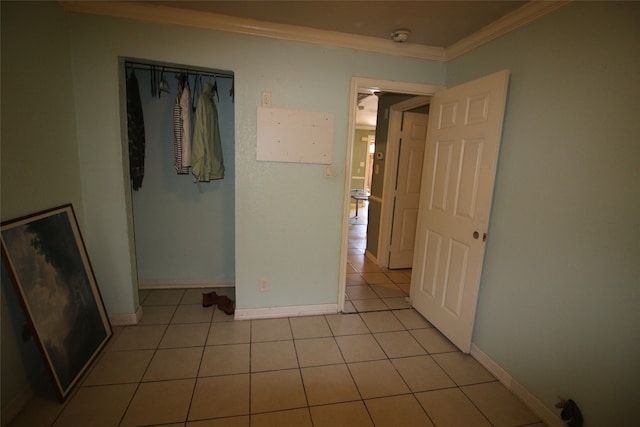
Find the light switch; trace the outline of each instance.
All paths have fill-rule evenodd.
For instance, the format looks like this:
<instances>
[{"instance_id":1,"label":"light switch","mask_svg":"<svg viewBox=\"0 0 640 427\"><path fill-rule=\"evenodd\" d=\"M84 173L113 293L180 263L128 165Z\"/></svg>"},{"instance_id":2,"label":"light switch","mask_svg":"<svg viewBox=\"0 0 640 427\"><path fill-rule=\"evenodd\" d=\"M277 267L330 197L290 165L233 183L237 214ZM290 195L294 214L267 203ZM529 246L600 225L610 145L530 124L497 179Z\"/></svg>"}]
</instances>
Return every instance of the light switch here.
<instances>
[{"instance_id":1,"label":"light switch","mask_svg":"<svg viewBox=\"0 0 640 427\"><path fill-rule=\"evenodd\" d=\"M271 92L267 91L263 91L262 94L262 107L269 108L272 106L271 101Z\"/></svg>"}]
</instances>

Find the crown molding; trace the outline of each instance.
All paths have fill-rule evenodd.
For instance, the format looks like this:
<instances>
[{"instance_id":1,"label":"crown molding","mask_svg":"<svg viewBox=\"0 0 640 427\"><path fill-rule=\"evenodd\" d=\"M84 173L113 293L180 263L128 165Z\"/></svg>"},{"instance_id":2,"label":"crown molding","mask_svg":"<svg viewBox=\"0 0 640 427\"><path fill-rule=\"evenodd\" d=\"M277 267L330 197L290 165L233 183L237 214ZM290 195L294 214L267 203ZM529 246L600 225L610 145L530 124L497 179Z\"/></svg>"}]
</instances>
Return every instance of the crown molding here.
<instances>
[{"instance_id":1,"label":"crown molding","mask_svg":"<svg viewBox=\"0 0 640 427\"><path fill-rule=\"evenodd\" d=\"M553 0L551 1L531 1L470 35L464 38L445 49L445 56L448 62L457 57L527 24L570 3L573 0Z\"/></svg>"},{"instance_id":2,"label":"crown molding","mask_svg":"<svg viewBox=\"0 0 640 427\"><path fill-rule=\"evenodd\" d=\"M386 54L396 56L401 56L440 61L445 61L444 48L426 46L414 44L399 44L389 40L377 38L309 28L234 17L212 13L182 9L154 4L125 2L81 1L59 1L66 12L100 15L138 20L150 22L185 26L287 40L311 43L333 48L345 48Z\"/></svg>"},{"instance_id":3,"label":"crown molding","mask_svg":"<svg viewBox=\"0 0 640 427\"><path fill-rule=\"evenodd\" d=\"M66 12L80 13L115 17L164 24L184 26L265 37L277 39L310 43L332 48L344 48L385 54L393 56L399 56L446 62L475 48L522 26L566 4L571 0L554 0L552 1L533 1L526 4L484 28L447 48L428 46L410 43L397 43L386 39L348 34L299 26L281 24L166 6L142 2L110 1L59 1Z\"/></svg>"}]
</instances>

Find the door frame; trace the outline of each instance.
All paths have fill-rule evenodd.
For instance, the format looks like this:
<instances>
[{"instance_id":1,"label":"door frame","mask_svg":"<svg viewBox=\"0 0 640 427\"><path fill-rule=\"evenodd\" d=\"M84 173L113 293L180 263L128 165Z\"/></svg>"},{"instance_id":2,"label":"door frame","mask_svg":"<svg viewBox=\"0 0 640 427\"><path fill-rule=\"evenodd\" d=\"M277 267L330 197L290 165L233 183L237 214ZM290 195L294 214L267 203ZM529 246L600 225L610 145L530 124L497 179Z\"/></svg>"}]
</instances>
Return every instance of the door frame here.
<instances>
[{"instance_id":1,"label":"door frame","mask_svg":"<svg viewBox=\"0 0 640 427\"><path fill-rule=\"evenodd\" d=\"M377 265L381 268L388 268L389 262L391 239L393 225L394 203L394 192L398 169L398 163L400 148L399 142L404 112L416 108L429 104L431 101L431 96L417 96L390 106L389 125L387 143L385 168L383 180L383 188L381 208L380 226L378 244Z\"/></svg>"},{"instance_id":2,"label":"door frame","mask_svg":"<svg viewBox=\"0 0 640 427\"><path fill-rule=\"evenodd\" d=\"M419 96L431 96L446 87L439 85L425 84L357 77L351 77L349 96L348 125L348 133L345 160L342 219L340 254L340 263L338 283L338 310L342 312L344 308L346 285L346 278L348 247L349 218L351 197L350 195L354 141L355 141L357 103L358 91L362 89L374 89L378 91L409 94Z\"/></svg>"}]
</instances>

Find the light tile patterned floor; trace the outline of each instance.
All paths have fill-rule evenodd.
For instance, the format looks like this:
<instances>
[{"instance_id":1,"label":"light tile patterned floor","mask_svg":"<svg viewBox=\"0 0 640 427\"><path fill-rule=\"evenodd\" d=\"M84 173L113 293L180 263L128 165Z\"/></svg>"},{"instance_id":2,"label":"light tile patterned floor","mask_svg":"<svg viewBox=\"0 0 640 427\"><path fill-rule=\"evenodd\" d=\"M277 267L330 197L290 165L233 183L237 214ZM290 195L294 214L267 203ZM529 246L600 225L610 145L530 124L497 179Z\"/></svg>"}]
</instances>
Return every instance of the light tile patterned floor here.
<instances>
[{"instance_id":1,"label":"light tile patterned floor","mask_svg":"<svg viewBox=\"0 0 640 427\"><path fill-rule=\"evenodd\" d=\"M144 316L140 325L115 328L114 336L93 367L64 405L58 403L50 390L33 399L10 427L117 426L246 427L289 426L295 427L424 426L545 426L538 418L471 357L461 353L427 321L406 304L411 271L381 271L363 257L364 247L357 233L364 225L353 225L351 236L347 293L350 313L264 320L238 321L216 309L201 307L201 290L162 290L141 292Z\"/></svg>"}]
</instances>

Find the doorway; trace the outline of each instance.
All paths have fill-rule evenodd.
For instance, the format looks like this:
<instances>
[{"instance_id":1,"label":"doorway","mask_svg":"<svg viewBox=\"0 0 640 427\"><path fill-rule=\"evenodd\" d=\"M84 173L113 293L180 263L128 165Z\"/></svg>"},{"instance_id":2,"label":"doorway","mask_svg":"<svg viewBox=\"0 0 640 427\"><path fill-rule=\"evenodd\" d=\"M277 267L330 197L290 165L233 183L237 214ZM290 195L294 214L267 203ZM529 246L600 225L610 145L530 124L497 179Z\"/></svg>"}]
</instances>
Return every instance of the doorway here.
<instances>
[{"instance_id":1,"label":"doorway","mask_svg":"<svg viewBox=\"0 0 640 427\"><path fill-rule=\"evenodd\" d=\"M130 217L134 239L138 290L189 288L233 288L235 281L234 233L235 227L234 181L235 177L234 146L234 104L233 93L234 75L232 71L209 69L183 64L175 64L128 58L121 58L121 74L124 80L135 81L143 119L142 149L144 166L138 185L128 190L127 197L130 201ZM196 182L190 167L183 165L184 151L177 150L175 132L175 111L178 94L184 94L188 87L192 100L180 104L182 110L191 111L191 131L195 124L193 113L206 87L212 90L218 121L225 170L223 179ZM128 139L123 140L123 160L129 164ZM179 123L185 123L181 117Z\"/></svg>"},{"instance_id":2,"label":"doorway","mask_svg":"<svg viewBox=\"0 0 640 427\"><path fill-rule=\"evenodd\" d=\"M349 138L346 151L345 174L343 206L342 237L340 256L341 263L339 279L338 309L344 311L346 285L347 263L349 236L349 219L351 204L351 185L353 154L356 130L356 114L358 102L358 94L365 90L399 93L417 96L431 96L443 88L442 86L410 83L354 77L351 82L350 92L349 125ZM381 203L387 195L383 191L383 195L377 202Z\"/></svg>"}]
</instances>

